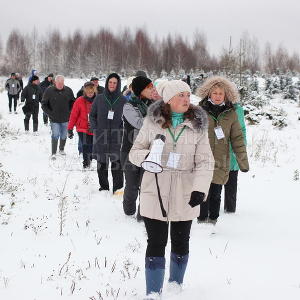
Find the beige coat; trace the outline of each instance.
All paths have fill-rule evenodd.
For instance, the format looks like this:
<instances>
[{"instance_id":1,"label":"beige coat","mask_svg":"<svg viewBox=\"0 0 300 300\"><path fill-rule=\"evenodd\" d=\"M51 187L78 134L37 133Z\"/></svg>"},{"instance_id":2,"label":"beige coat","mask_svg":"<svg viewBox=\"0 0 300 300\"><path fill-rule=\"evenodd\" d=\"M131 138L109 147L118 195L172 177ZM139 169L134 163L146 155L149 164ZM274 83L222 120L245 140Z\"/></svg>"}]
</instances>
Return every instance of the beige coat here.
<instances>
[{"instance_id":1,"label":"beige coat","mask_svg":"<svg viewBox=\"0 0 300 300\"><path fill-rule=\"evenodd\" d=\"M140 207L140 215L153 219L165 221L184 221L191 220L199 216L200 210L200 205L193 208L188 204L190 200L191 192L196 191L203 192L207 196L213 173L214 161L209 143L207 131L207 120L206 113L199 107L191 106L195 113L196 118L191 121L187 120L172 130L176 136L185 125L185 129L176 144L176 152L182 155L177 169L173 169L166 167L169 153L173 151L173 140L168 130L161 127L161 122L163 118L161 114L161 109L162 101L158 101L149 107L148 114L129 154L129 158L132 163L140 167L145 158L149 153L153 141L157 134L161 134L165 136L166 140L163 151L162 160L163 172L158 174L158 182L164 208L167 214L167 218L163 217L159 203L158 192L155 178L155 174L145 171L141 184Z\"/></svg>"}]
</instances>

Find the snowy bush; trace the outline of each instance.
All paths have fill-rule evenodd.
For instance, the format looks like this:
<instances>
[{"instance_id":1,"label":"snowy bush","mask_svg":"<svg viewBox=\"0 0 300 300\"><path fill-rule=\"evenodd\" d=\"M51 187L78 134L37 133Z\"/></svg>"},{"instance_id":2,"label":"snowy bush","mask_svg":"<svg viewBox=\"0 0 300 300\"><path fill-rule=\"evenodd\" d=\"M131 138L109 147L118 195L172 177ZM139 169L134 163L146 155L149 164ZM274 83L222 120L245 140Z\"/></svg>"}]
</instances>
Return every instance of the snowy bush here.
<instances>
[{"instance_id":1,"label":"snowy bush","mask_svg":"<svg viewBox=\"0 0 300 300\"><path fill-rule=\"evenodd\" d=\"M275 116L272 122L272 124L273 126L278 128L281 129L287 126L287 122L285 117L281 116Z\"/></svg>"},{"instance_id":2,"label":"snowy bush","mask_svg":"<svg viewBox=\"0 0 300 300\"><path fill-rule=\"evenodd\" d=\"M16 192L19 188L19 186L14 184L12 177L12 176L10 173L3 170L2 169L2 165L0 162L0 194L8 193L12 193Z\"/></svg>"}]
</instances>

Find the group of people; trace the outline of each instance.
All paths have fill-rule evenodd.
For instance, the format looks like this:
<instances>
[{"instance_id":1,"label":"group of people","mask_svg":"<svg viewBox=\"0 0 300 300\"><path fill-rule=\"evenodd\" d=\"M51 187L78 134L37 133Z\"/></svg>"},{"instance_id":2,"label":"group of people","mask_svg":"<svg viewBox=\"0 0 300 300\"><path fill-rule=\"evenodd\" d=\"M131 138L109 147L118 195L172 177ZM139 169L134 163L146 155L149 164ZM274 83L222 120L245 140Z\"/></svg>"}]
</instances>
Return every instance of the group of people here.
<instances>
[{"instance_id":1,"label":"group of people","mask_svg":"<svg viewBox=\"0 0 300 300\"><path fill-rule=\"evenodd\" d=\"M225 197L224 210L228 213L234 213L236 209L236 202L238 169L246 173L249 169L246 147L246 132L242 106L238 105L239 96L236 86L225 77L213 76L207 79L196 91L201 100L197 106L190 103L191 91L190 86L182 80L161 81L153 83L145 74L138 74L128 79L126 88L121 93L121 77L113 72L106 78L105 87L98 87L98 78L93 78L85 84L78 93L76 101L71 89L64 85L64 76L57 75L53 84L40 93L37 91L38 79L35 74L22 94L24 98L41 101L43 111L51 121L52 139L52 159L55 159L58 145L60 154L65 155L64 149L67 137L73 138L75 126L79 137L79 147L83 154L83 168L89 168L92 159L96 159L100 192L110 190L108 178L108 169L112 174L112 190L114 194L124 187L123 200L123 208L126 215L136 215L138 220L143 220L147 234L147 246L145 258L146 299L156 299L162 292L166 265L165 252L170 227L171 244L169 282L179 287L182 285L189 257L189 244L192 221L197 218L199 223L216 224L219 217L222 187L225 186ZM159 171L152 172L141 166L153 153L159 158L151 163L159 164Z\"/></svg>"}]
</instances>

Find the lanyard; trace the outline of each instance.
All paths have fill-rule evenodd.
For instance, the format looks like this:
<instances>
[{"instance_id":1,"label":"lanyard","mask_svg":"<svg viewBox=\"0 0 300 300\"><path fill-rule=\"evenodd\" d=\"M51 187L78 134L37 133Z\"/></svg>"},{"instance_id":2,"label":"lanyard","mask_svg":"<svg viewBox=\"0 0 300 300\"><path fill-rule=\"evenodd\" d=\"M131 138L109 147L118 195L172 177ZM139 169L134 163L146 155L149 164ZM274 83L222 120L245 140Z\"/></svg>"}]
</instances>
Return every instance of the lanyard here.
<instances>
[{"instance_id":1,"label":"lanyard","mask_svg":"<svg viewBox=\"0 0 300 300\"><path fill-rule=\"evenodd\" d=\"M111 109L109 110L113 111L113 105L117 102L118 102L119 99L121 95L112 103L108 100L106 96L104 95L106 101L110 107Z\"/></svg>"},{"instance_id":2,"label":"lanyard","mask_svg":"<svg viewBox=\"0 0 300 300\"><path fill-rule=\"evenodd\" d=\"M176 144L179 138L185 129L186 127L185 125L181 130L177 136L177 138L175 135L170 129L169 127L168 130L173 140L173 147L174 151L176 148Z\"/></svg>"}]
</instances>

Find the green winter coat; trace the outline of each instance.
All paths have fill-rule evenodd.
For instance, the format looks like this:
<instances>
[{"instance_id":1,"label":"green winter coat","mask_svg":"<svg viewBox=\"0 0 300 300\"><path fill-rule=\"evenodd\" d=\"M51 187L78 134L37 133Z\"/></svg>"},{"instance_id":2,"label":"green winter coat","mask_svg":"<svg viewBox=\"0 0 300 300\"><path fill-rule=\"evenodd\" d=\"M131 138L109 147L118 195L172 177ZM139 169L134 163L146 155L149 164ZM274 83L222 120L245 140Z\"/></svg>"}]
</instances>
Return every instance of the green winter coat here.
<instances>
[{"instance_id":1,"label":"green winter coat","mask_svg":"<svg viewBox=\"0 0 300 300\"><path fill-rule=\"evenodd\" d=\"M245 145L247 145L246 130L246 128L244 116L244 111L242 107L238 104L234 104L234 106L242 131ZM232 149L231 143L230 145L230 171L238 171L239 169L238 163L236 159L236 157Z\"/></svg>"},{"instance_id":2,"label":"green winter coat","mask_svg":"<svg viewBox=\"0 0 300 300\"><path fill-rule=\"evenodd\" d=\"M236 87L234 84L224 77L218 76L212 76L206 80L196 93L203 100L198 104L207 112L209 124L208 129L208 133L210 145L215 160L214 173L212 183L224 185L228 180L230 168L230 142L234 153L235 153L237 162L239 167L242 172L247 172L249 169L248 159L243 134L234 105L239 99L239 95ZM225 104L226 104L225 110L220 113L217 118L214 117L214 113L208 101L209 94L215 85L222 86L225 92L226 98ZM215 129L217 126L221 126L225 137L221 139L216 138Z\"/></svg>"}]
</instances>

